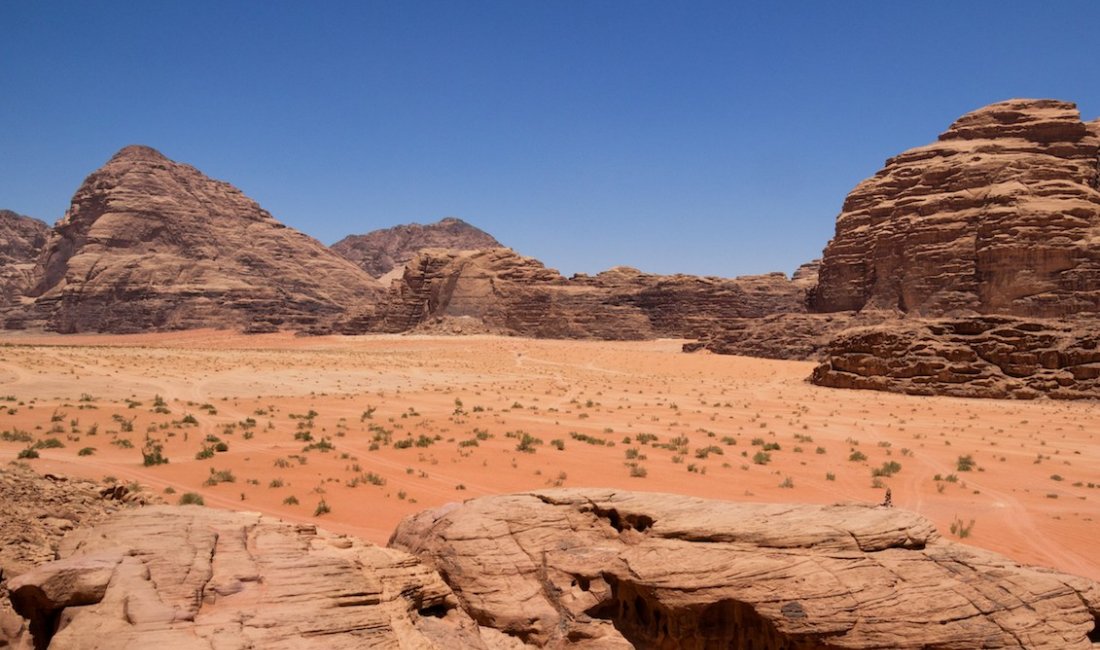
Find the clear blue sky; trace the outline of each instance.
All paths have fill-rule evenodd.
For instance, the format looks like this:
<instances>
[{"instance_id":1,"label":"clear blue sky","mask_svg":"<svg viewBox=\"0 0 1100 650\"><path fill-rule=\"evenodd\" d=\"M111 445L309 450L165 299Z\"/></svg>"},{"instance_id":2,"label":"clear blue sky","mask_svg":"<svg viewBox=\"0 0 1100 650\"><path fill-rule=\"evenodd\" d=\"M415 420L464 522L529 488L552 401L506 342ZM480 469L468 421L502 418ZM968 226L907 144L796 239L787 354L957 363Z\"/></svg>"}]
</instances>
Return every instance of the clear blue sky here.
<instances>
[{"instance_id":1,"label":"clear blue sky","mask_svg":"<svg viewBox=\"0 0 1100 650\"><path fill-rule=\"evenodd\" d=\"M821 254L846 193L893 154L933 140L955 117L985 104L1013 97L1054 97L1077 102L1087 120L1100 116L1100 2L664 2L562 0L326 2L231 1L35 2L0 0L0 205L54 223L82 179L125 144L143 143L239 187L284 222L326 242L394 224L459 216L485 229L509 246L570 274L624 264L650 271L724 275L785 271Z\"/></svg>"}]
</instances>

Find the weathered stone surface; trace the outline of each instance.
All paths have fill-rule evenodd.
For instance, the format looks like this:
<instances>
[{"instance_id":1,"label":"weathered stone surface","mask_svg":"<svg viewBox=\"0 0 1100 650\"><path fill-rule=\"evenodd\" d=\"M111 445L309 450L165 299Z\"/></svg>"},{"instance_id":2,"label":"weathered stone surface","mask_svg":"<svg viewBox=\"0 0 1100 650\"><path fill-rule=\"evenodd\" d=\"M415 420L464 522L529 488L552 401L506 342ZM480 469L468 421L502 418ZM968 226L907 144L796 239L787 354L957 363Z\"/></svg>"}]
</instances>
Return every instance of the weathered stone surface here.
<instances>
[{"instance_id":1,"label":"weathered stone surface","mask_svg":"<svg viewBox=\"0 0 1100 650\"><path fill-rule=\"evenodd\" d=\"M373 231L364 235L351 235L332 245L333 251L359 266L375 278L380 278L394 271L399 271L423 249L464 250L479 250L502 247L500 243L489 234L457 218L449 217L432 224L407 224Z\"/></svg>"},{"instance_id":2,"label":"weathered stone surface","mask_svg":"<svg viewBox=\"0 0 1100 650\"><path fill-rule=\"evenodd\" d=\"M24 216L8 210L0 210L0 309L15 302L30 286L33 281L35 262L46 241L48 226L39 220Z\"/></svg>"},{"instance_id":3,"label":"weathered stone surface","mask_svg":"<svg viewBox=\"0 0 1100 650\"><path fill-rule=\"evenodd\" d=\"M258 331L319 328L351 306L372 302L381 288L374 279L315 240L283 225L232 185L210 179L191 166L173 162L149 147L129 146L117 153L108 163L88 177L74 195L70 209L53 230L38 263L36 284L29 294L36 298L28 319L58 332L132 332L210 327L227 327Z\"/></svg>"},{"instance_id":4,"label":"weathered stone surface","mask_svg":"<svg viewBox=\"0 0 1100 650\"><path fill-rule=\"evenodd\" d=\"M1075 104L1053 100L1012 100L988 106L961 117L935 143L909 150L887 161L883 169L849 193L837 222L835 236L825 249L817 287L812 293L811 308L821 312L885 309L921 316L951 315L956 310L1030 317L1056 317L1100 310L1100 140L1100 123L1082 123Z\"/></svg>"},{"instance_id":5,"label":"weathered stone surface","mask_svg":"<svg viewBox=\"0 0 1100 650\"><path fill-rule=\"evenodd\" d=\"M852 312L840 312L829 314L807 314L801 313L779 314L758 318L733 319L717 323L697 341L684 344L683 349L687 353L703 350L719 354L736 355L776 359L799 360L819 360L827 346L836 334L858 323L876 322L886 317L880 314L856 314Z\"/></svg>"},{"instance_id":6,"label":"weathered stone surface","mask_svg":"<svg viewBox=\"0 0 1100 650\"><path fill-rule=\"evenodd\" d=\"M816 368L811 379L816 384L833 387L870 389L924 395L1031 399L1042 396L1058 399L1100 398L1100 322L1049 320L988 316L924 321L911 320L849 330L836 337L826 349L824 362Z\"/></svg>"},{"instance_id":7,"label":"weathered stone surface","mask_svg":"<svg viewBox=\"0 0 1100 650\"><path fill-rule=\"evenodd\" d=\"M155 496L131 491L120 485L105 485L53 475L39 476L28 468L13 465L0 469L0 647L29 648L31 644L24 620L15 614L8 599L9 583L37 566L55 559L64 535L78 526L92 525L119 510L157 500Z\"/></svg>"},{"instance_id":8,"label":"weathered stone surface","mask_svg":"<svg viewBox=\"0 0 1100 650\"><path fill-rule=\"evenodd\" d=\"M477 625L459 608L457 599L435 572L404 552L373 546L348 537L331 535L308 525L284 523L252 513L236 513L193 506L156 506L118 514L93 528L78 530L64 540L60 560L24 574L13 584L13 603L30 620L40 647L80 650L139 648L175 649L316 648L484 648Z\"/></svg>"},{"instance_id":9,"label":"weathered stone surface","mask_svg":"<svg viewBox=\"0 0 1100 650\"><path fill-rule=\"evenodd\" d=\"M413 553L437 567L469 613L483 626L493 627L533 647L746 648L1012 648L1089 649L1100 633L1100 585L1083 578L1017 565L1002 556L943 540L929 521L911 512L879 507L731 503L678 496L593 489L560 489L475 499L415 515L401 522L389 544Z\"/></svg>"},{"instance_id":10,"label":"weathered stone surface","mask_svg":"<svg viewBox=\"0 0 1100 650\"><path fill-rule=\"evenodd\" d=\"M729 279L680 275L658 276L621 266L593 276L579 275L567 279L532 258L524 257L508 249L501 248L470 252L425 250L406 266L402 280L395 282L386 301L380 306L374 319L349 319L344 331L402 331L431 329L437 325L462 331L481 331L551 338L640 339L659 337L699 337L712 329L715 324L728 319L755 317L804 309L805 287L789 280L781 273Z\"/></svg>"}]
</instances>

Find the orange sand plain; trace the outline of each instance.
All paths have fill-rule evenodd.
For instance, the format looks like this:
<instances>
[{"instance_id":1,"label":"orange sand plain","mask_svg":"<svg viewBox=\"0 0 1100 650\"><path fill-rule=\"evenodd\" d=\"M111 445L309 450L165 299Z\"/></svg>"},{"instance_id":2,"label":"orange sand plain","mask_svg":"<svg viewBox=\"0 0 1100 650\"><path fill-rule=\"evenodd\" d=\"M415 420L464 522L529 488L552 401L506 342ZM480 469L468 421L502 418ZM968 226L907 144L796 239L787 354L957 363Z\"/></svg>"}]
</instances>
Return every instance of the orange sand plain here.
<instances>
[{"instance_id":1,"label":"orange sand plain","mask_svg":"<svg viewBox=\"0 0 1100 650\"><path fill-rule=\"evenodd\" d=\"M678 352L681 342L574 342L491 337L370 336L305 338L282 334L252 336L202 331L168 335L102 336L42 336L8 333L0 342L0 438L57 439L64 447L43 449L28 464L43 471L140 483L174 503L184 492L198 492L210 506L260 511L385 543L398 520L415 511L475 496L551 486L599 486L671 492L738 501L880 503L889 485L895 505L925 514L950 538L952 523L973 524L966 542L1030 562L1100 579L1100 403L1024 402L915 397L814 387L804 381L813 364ZM168 464L145 467L140 451L147 437L161 443ZM29 442L0 439L0 461L14 460ZM873 486L872 470L892 461L901 469ZM200 460L195 454L223 440L229 449ZM230 470L234 482L205 484L214 471ZM765 465L753 461L768 443L777 443ZM959 471L962 456L972 457L973 470ZM313 516L322 499L331 512ZM849 459L856 450L867 460Z\"/></svg>"}]
</instances>

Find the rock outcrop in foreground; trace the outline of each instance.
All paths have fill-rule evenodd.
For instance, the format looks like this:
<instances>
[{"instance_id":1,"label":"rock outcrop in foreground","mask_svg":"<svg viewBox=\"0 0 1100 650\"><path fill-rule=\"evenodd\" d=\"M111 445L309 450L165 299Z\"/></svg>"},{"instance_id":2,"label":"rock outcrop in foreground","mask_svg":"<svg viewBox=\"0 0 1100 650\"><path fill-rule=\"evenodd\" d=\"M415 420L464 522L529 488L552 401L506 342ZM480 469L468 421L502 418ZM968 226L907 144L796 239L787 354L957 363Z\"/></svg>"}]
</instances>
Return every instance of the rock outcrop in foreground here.
<instances>
[{"instance_id":1,"label":"rock outcrop in foreground","mask_svg":"<svg viewBox=\"0 0 1100 650\"><path fill-rule=\"evenodd\" d=\"M1100 332L1090 323L986 316L928 321L911 320L845 331L828 344L824 362L815 369L811 381L822 386L871 389L922 395L1032 399L1043 396L1058 399L1100 398Z\"/></svg>"},{"instance_id":2,"label":"rock outcrop in foreground","mask_svg":"<svg viewBox=\"0 0 1100 650\"><path fill-rule=\"evenodd\" d=\"M42 248L45 244L49 228L46 224L36 219L24 216L8 210L0 210L0 308L16 301L30 286L33 281L35 262Z\"/></svg>"},{"instance_id":3,"label":"rock outcrop in foreground","mask_svg":"<svg viewBox=\"0 0 1100 650\"><path fill-rule=\"evenodd\" d=\"M881 309L934 318L957 310L1027 317L1057 317L1100 310L1100 140L1100 122L1083 123L1075 104L1060 101L1019 99L992 104L959 118L935 143L909 150L887 161L883 169L850 192L837 220L835 237L826 247L811 305L815 312Z\"/></svg>"},{"instance_id":4,"label":"rock outcrop in foreground","mask_svg":"<svg viewBox=\"0 0 1100 650\"><path fill-rule=\"evenodd\" d=\"M51 232L36 270L36 284L29 294L36 301L24 318L26 325L42 325L57 332L137 332L208 327L227 327L255 331L320 328L350 307L372 302L381 288L374 279L315 240L284 225L230 184L213 180L191 166L172 161L149 147L131 146L120 150L108 163L88 177L74 195L69 211Z\"/></svg>"},{"instance_id":5,"label":"rock outcrop in foreground","mask_svg":"<svg viewBox=\"0 0 1100 650\"><path fill-rule=\"evenodd\" d=\"M351 235L332 245L331 249L339 255L359 266L375 278L380 278L394 271L399 271L423 249L464 250L483 250L502 246L494 237L460 219L449 217L432 224L407 224L373 231L363 235Z\"/></svg>"},{"instance_id":6,"label":"rock outcrop in foreground","mask_svg":"<svg viewBox=\"0 0 1100 650\"><path fill-rule=\"evenodd\" d=\"M42 566L10 581L11 599L18 612L28 618L38 646L73 650L172 649L304 649L413 648L446 650L484 647L477 625L459 609L456 598L435 572L404 552L373 546L348 537L327 534L311 525L289 524L255 514L229 512L194 506L154 506L121 514L91 529L76 531L63 541L59 560Z\"/></svg>"},{"instance_id":7,"label":"rock outcrop in foreground","mask_svg":"<svg viewBox=\"0 0 1100 650\"><path fill-rule=\"evenodd\" d=\"M124 486L115 484L106 485L48 474L42 477L26 467L10 465L0 469L0 647L31 648L31 640L24 621L12 610L8 596L8 583L19 576L55 558L65 535L76 528L94 525L115 512L157 500L155 496L141 492L132 492Z\"/></svg>"},{"instance_id":8,"label":"rock outcrop in foreground","mask_svg":"<svg viewBox=\"0 0 1100 650\"><path fill-rule=\"evenodd\" d=\"M643 273L623 266L591 276L578 275L568 279L532 258L522 256L509 249L497 248L478 251L424 250L414 258L375 313L378 319L349 320L344 329L349 332L368 331L399 332L413 330L498 333L549 338L642 339L661 337L699 337L712 330L720 322L736 318L756 318L771 314L804 310L806 284L789 280L781 273L728 279L682 275L662 276Z\"/></svg>"},{"instance_id":9,"label":"rock outcrop in foreground","mask_svg":"<svg viewBox=\"0 0 1100 650\"><path fill-rule=\"evenodd\" d=\"M1091 649L1100 641L1100 584L1048 570L1020 566L1001 556L943 540L928 520L903 510L857 506L802 506L727 503L679 496L595 490L564 489L476 499L416 515L402 522L390 542L437 568L471 616L482 625L496 628L516 640L515 647L832 649L1005 648Z\"/></svg>"}]
</instances>

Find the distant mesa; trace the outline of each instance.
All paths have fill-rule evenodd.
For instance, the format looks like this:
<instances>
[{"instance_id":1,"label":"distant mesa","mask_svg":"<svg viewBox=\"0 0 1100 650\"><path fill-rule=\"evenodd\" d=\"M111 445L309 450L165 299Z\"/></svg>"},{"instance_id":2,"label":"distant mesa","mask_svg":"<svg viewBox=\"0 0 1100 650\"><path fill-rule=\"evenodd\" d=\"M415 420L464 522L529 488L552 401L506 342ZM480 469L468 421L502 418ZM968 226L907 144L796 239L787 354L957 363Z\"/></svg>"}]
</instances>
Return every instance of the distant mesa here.
<instances>
[{"instance_id":1,"label":"distant mesa","mask_svg":"<svg viewBox=\"0 0 1100 650\"><path fill-rule=\"evenodd\" d=\"M423 249L439 249L455 251L478 250L502 247L494 237L458 218L448 217L434 223L425 225L414 223L376 230L363 235L350 235L331 246L333 251L359 266L375 278L381 278L395 271L399 271Z\"/></svg>"},{"instance_id":2,"label":"distant mesa","mask_svg":"<svg viewBox=\"0 0 1100 650\"><path fill-rule=\"evenodd\" d=\"M213 327L228 327L254 331L320 328L353 305L373 302L381 288L375 280L310 237L285 226L232 185L208 178L194 167L172 161L148 146L127 146L86 179L74 195L68 212L49 234L34 271L34 283L26 295L33 300L24 313L8 319L8 326L40 326L59 332L134 332Z\"/></svg>"},{"instance_id":3,"label":"distant mesa","mask_svg":"<svg viewBox=\"0 0 1100 650\"><path fill-rule=\"evenodd\" d=\"M349 320L342 330L352 334L364 331L404 332L410 330L457 333L482 332L548 338L634 340L661 337L700 337L723 321L804 310L805 289L779 273L728 279L679 275L664 276L643 273L623 266L592 276L578 275L568 279L534 259L505 248L472 251L425 249L410 261L376 311L375 321Z\"/></svg>"}]
</instances>

